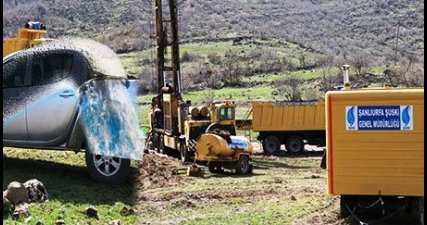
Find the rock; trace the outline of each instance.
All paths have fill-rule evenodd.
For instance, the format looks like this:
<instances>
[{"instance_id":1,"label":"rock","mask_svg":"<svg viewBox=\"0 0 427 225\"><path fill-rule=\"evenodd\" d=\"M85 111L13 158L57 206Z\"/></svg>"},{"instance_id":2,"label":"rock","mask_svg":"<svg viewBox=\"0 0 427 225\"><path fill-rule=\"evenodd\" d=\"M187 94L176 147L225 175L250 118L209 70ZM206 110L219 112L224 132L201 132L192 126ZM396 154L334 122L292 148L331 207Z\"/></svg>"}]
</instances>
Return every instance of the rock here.
<instances>
[{"instance_id":1,"label":"rock","mask_svg":"<svg viewBox=\"0 0 427 225\"><path fill-rule=\"evenodd\" d=\"M90 207L85 208L84 213L89 217L98 218L98 211L94 206L90 206Z\"/></svg>"},{"instance_id":2,"label":"rock","mask_svg":"<svg viewBox=\"0 0 427 225\"><path fill-rule=\"evenodd\" d=\"M127 216L131 215L135 213L135 210L133 208L125 206L120 212L121 215L123 216Z\"/></svg>"},{"instance_id":3,"label":"rock","mask_svg":"<svg viewBox=\"0 0 427 225\"><path fill-rule=\"evenodd\" d=\"M11 204L9 200L5 197L3 197L3 209L11 207Z\"/></svg>"},{"instance_id":4,"label":"rock","mask_svg":"<svg viewBox=\"0 0 427 225\"><path fill-rule=\"evenodd\" d=\"M11 204L16 205L19 203L26 202L24 203L29 203L28 191L27 190L24 186L24 185L18 182L14 181L9 184L7 190L3 192L3 197L7 199L8 199Z\"/></svg>"},{"instance_id":5,"label":"rock","mask_svg":"<svg viewBox=\"0 0 427 225\"><path fill-rule=\"evenodd\" d=\"M27 189L30 202L44 202L48 200L49 198L48 194L42 182L41 182L36 179L31 179L24 183L24 187Z\"/></svg>"},{"instance_id":6,"label":"rock","mask_svg":"<svg viewBox=\"0 0 427 225\"><path fill-rule=\"evenodd\" d=\"M297 199L295 196L291 196L291 200L294 201L298 200Z\"/></svg>"},{"instance_id":7,"label":"rock","mask_svg":"<svg viewBox=\"0 0 427 225\"><path fill-rule=\"evenodd\" d=\"M63 219L57 219L55 222L56 225L65 225L65 223Z\"/></svg>"},{"instance_id":8,"label":"rock","mask_svg":"<svg viewBox=\"0 0 427 225\"><path fill-rule=\"evenodd\" d=\"M121 222L118 220L114 220L110 222L109 225L121 225Z\"/></svg>"},{"instance_id":9,"label":"rock","mask_svg":"<svg viewBox=\"0 0 427 225\"><path fill-rule=\"evenodd\" d=\"M21 217L19 216L23 215L27 217L30 215L29 208L29 207L28 203L24 202L22 203L21 203L15 206L15 209L13 213L13 216L17 217Z\"/></svg>"},{"instance_id":10,"label":"rock","mask_svg":"<svg viewBox=\"0 0 427 225\"><path fill-rule=\"evenodd\" d=\"M9 214L12 210L12 206L10 202L7 198L3 197L3 215Z\"/></svg>"},{"instance_id":11,"label":"rock","mask_svg":"<svg viewBox=\"0 0 427 225\"><path fill-rule=\"evenodd\" d=\"M28 224L32 219L32 217L30 216L25 220L25 224Z\"/></svg>"},{"instance_id":12,"label":"rock","mask_svg":"<svg viewBox=\"0 0 427 225\"><path fill-rule=\"evenodd\" d=\"M190 176L198 177L202 176L202 169L196 165L190 165L192 166L188 166L187 175Z\"/></svg>"}]
</instances>

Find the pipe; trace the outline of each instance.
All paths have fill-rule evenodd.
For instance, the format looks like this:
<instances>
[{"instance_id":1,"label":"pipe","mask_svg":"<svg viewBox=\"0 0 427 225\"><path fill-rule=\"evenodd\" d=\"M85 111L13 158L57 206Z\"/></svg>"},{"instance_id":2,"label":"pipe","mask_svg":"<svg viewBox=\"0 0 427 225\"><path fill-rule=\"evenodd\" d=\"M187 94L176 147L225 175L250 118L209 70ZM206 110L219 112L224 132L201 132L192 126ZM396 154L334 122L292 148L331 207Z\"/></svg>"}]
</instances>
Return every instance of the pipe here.
<instances>
[{"instance_id":1,"label":"pipe","mask_svg":"<svg viewBox=\"0 0 427 225\"><path fill-rule=\"evenodd\" d=\"M349 71L350 65L346 65L348 64L342 66L344 73L343 72L344 82L344 90L350 90L351 88L351 86L349 78Z\"/></svg>"}]
</instances>

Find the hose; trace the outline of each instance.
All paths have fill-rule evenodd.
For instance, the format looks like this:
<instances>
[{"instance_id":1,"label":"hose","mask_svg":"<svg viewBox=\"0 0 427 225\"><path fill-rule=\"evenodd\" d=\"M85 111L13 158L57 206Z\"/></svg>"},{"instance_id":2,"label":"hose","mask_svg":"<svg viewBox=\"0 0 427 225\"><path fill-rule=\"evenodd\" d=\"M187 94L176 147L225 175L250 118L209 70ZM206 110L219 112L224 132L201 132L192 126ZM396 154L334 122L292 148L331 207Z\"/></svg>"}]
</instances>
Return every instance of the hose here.
<instances>
[{"instance_id":1,"label":"hose","mask_svg":"<svg viewBox=\"0 0 427 225\"><path fill-rule=\"evenodd\" d=\"M399 209L392 213L377 220L370 222L365 222L360 219L355 213L355 211L358 209L356 208L367 209L374 207L376 204L381 203L384 207L384 203L381 197L376 201L376 202L367 207L365 207L363 208L358 206L353 209L355 210L351 210L347 202L346 206L345 204L347 210L356 221L361 225L374 225L387 220L395 216L402 214L408 206L407 201L405 201L405 202Z\"/></svg>"}]
</instances>

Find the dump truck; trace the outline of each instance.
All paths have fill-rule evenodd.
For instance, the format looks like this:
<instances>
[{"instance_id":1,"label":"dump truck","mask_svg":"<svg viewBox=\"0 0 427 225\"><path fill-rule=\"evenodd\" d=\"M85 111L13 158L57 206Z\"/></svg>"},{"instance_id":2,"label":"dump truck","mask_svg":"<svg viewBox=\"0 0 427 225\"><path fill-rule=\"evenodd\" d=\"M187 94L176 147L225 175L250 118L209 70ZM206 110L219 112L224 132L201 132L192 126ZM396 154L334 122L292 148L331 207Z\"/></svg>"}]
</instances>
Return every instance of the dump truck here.
<instances>
[{"instance_id":1,"label":"dump truck","mask_svg":"<svg viewBox=\"0 0 427 225\"><path fill-rule=\"evenodd\" d=\"M45 25L39 22L27 22L24 27L18 29L17 37L12 38L8 38L3 41L3 58L12 53L25 49L30 48L47 41L52 40L52 39L42 37L47 34L47 31Z\"/></svg>"},{"instance_id":2,"label":"dump truck","mask_svg":"<svg viewBox=\"0 0 427 225\"><path fill-rule=\"evenodd\" d=\"M341 215L345 217L349 215L366 224L361 215L365 211L378 211L379 215L376 221L369 222L377 222L406 211L415 213L419 220L420 224L424 224L424 89L412 89L382 88L380 89L369 89L338 91L334 91L326 93L326 124L327 146L326 154L328 189L329 194L340 196Z\"/></svg>"},{"instance_id":3,"label":"dump truck","mask_svg":"<svg viewBox=\"0 0 427 225\"><path fill-rule=\"evenodd\" d=\"M179 47L177 0L169 0L166 9L162 0L155 0L156 20L157 64L157 96L152 99L152 109L150 113L150 130L149 139L152 147L161 153L179 153L183 163L190 162L207 163L211 172L218 172L225 168L234 170L240 174L249 174L253 168L250 164L252 149L250 141L245 138L236 136L235 119L235 103L230 101L214 102L207 106L193 107L190 101L184 101L181 94L181 81ZM164 18L164 11L168 11L168 18Z\"/></svg>"},{"instance_id":4,"label":"dump truck","mask_svg":"<svg viewBox=\"0 0 427 225\"><path fill-rule=\"evenodd\" d=\"M238 129L245 130L251 130L259 133L258 140L262 142L263 151L267 154L275 154L281 149L281 145L284 144L288 152L293 153L301 153L304 149L305 144L309 144L321 146L325 146L325 105L323 100L317 101L293 102L278 101L274 102L263 102L257 101L253 102L250 111L252 119L237 120L236 122Z\"/></svg>"}]
</instances>

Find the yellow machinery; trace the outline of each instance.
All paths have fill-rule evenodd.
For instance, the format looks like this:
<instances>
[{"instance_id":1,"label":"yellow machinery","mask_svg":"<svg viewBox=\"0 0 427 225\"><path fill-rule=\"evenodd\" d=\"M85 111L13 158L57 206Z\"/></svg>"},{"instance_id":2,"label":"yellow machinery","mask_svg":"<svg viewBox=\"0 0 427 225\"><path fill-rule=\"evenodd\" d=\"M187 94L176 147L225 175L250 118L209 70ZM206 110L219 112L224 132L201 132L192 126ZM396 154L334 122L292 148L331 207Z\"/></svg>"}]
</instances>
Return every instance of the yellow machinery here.
<instances>
[{"instance_id":1,"label":"yellow machinery","mask_svg":"<svg viewBox=\"0 0 427 225\"><path fill-rule=\"evenodd\" d=\"M151 120L151 131L153 146L159 153L171 153L175 152L179 153L183 163L190 161L204 163L208 163L210 172L220 172L223 168L232 169L241 174L251 173L252 167L249 163L253 149L250 141L245 138L236 136L235 121L235 103L229 101L212 103L210 107L196 107L190 108L188 103L184 103L173 97L169 94L163 94L163 99L164 111L157 109L153 109L150 116ZM163 119L162 125L155 122Z\"/></svg>"},{"instance_id":2,"label":"yellow machinery","mask_svg":"<svg viewBox=\"0 0 427 225\"><path fill-rule=\"evenodd\" d=\"M311 130L316 131L316 130L320 131L325 130L325 110L323 100L318 102L252 102L252 108L253 112L252 127L254 131L262 132L273 131L307 131Z\"/></svg>"},{"instance_id":3,"label":"yellow machinery","mask_svg":"<svg viewBox=\"0 0 427 225\"><path fill-rule=\"evenodd\" d=\"M305 141L310 144L324 146L325 144L325 105L323 101L312 101L308 102L252 102L251 112L252 116L251 120L237 120L238 129L246 130L250 129L259 133L258 139L263 143L263 149L266 154L274 154L278 152L282 144L285 144L286 150L290 153L301 153L304 149Z\"/></svg>"},{"instance_id":4,"label":"yellow machinery","mask_svg":"<svg viewBox=\"0 0 427 225\"><path fill-rule=\"evenodd\" d=\"M26 24L25 28L18 29L17 37L7 39L3 41L3 57L13 53L24 49L29 48L44 42L51 39L43 38L43 35L48 34L43 24L36 22L30 22Z\"/></svg>"},{"instance_id":5,"label":"yellow machinery","mask_svg":"<svg viewBox=\"0 0 427 225\"><path fill-rule=\"evenodd\" d=\"M250 141L245 138L239 137L230 137L231 140L228 143L227 139L216 134L208 134L210 133L201 135L201 136L196 143L195 150L196 148L195 157L196 161L202 161L209 162L209 170L214 173L219 172L224 168L235 169L237 173L242 174L246 174L252 172L252 167L249 163L250 157L252 154L253 149Z\"/></svg>"},{"instance_id":6,"label":"yellow machinery","mask_svg":"<svg viewBox=\"0 0 427 225\"><path fill-rule=\"evenodd\" d=\"M158 94L153 100L152 104L150 136L152 147L163 153L179 153L183 163L188 161L208 163L211 172L217 172L224 168L235 169L237 173L246 174L251 172L250 162L252 153L252 147L249 141L244 138L236 137L235 120L235 104L229 101L212 103L209 108L205 107L190 108L191 103L183 100L181 94L181 83L178 26L178 9L176 0L168 0L167 9L164 9L163 0L155 0L157 55L157 68ZM166 19L163 15L165 11L169 12Z\"/></svg>"},{"instance_id":7,"label":"yellow machinery","mask_svg":"<svg viewBox=\"0 0 427 225\"><path fill-rule=\"evenodd\" d=\"M395 206L403 211L411 209L419 215L420 221L423 225L424 211L424 89L389 89L369 89L327 92L326 97L327 167L328 175L328 189L330 194L341 195L341 211L344 216L349 214L354 216L361 211L361 206L371 206L382 210L382 216L386 217L393 213L388 210L387 206L400 202L402 207Z\"/></svg>"}]
</instances>

